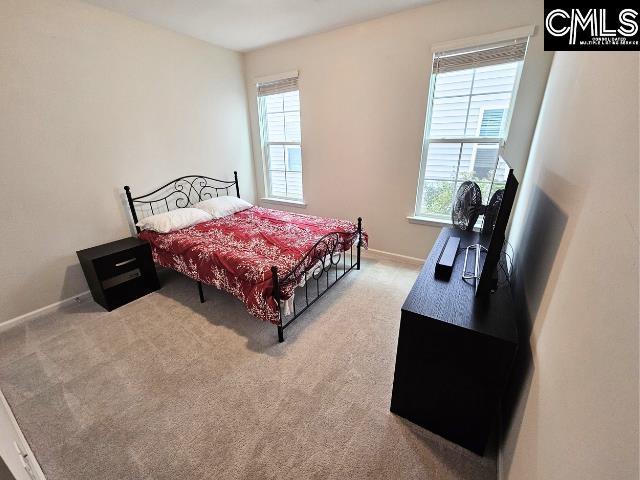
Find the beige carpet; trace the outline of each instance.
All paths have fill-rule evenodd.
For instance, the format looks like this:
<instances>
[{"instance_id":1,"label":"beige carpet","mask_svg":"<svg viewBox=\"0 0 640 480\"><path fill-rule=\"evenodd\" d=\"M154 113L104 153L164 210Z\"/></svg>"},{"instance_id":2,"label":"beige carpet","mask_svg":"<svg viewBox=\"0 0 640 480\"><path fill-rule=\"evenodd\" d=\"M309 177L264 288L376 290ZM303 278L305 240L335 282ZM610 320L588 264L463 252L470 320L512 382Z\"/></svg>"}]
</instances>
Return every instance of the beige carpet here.
<instances>
[{"instance_id":1,"label":"beige carpet","mask_svg":"<svg viewBox=\"0 0 640 480\"><path fill-rule=\"evenodd\" d=\"M418 273L414 267L383 261L366 260L362 272L353 271L286 331L286 342L278 345L275 327L250 318L238 300L205 286L206 304L200 305L195 283L174 272L161 272L162 290L107 314L90 301L25 323L0 334L0 384L48 479L281 479L329 478L338 479L382 478L387 479L494 479L495 459L479 457L389 413L389 407L401 305Z\"/></svg>"}]
</instances>

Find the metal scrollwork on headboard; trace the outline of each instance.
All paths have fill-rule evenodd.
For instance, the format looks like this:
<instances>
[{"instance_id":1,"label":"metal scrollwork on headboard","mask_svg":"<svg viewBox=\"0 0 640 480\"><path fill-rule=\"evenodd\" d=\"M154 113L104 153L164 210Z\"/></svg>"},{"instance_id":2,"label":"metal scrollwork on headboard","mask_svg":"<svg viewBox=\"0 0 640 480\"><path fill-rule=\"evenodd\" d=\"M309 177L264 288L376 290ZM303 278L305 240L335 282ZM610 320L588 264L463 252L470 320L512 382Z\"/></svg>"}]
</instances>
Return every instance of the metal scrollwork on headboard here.
<instances>
[{"instance_id":1,"label":"metal scrollwork on headboard","mask_svg":"<svg viewBox=\"0 0 640 480\"><path fill-rule=\"evenodd\" d=\"M129 186L124 187L125 192L134 223L138 223L138 219L179 208L189 207L201 201L220 196L233 194L235 189L236 197L240 197L237 174L234 170L234 180L221 180L201 175L189 175L175 179L147 194L133 197Z\"/></svg>"}]
</instances>

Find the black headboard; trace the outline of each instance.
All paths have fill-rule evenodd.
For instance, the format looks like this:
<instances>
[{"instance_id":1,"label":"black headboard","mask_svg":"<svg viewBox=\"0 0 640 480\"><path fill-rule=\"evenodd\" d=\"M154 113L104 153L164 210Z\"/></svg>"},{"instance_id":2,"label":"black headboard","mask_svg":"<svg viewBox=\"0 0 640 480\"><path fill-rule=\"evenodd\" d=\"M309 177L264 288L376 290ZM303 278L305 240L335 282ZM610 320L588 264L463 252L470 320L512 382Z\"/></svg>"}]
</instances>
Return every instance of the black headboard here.
<instances>
[{"instance_id":1,"label":"black headboard","mask_svg":"<svg viewBox=\"0 0 640 480\"><path fill-rule=\"evenodd\" d=\"M240 198L237 172L234 171L234 181L221 180L201 175L190 175L181 177L171 181L151 192L141 196L133 197L129 186L124 186L125 192L135 226L139 219L151 215L172 210L191 206L201 201L222 195L229 195L235 185L235 195ZM137 231L141 230L136 226Z\"/></svg>"}]
</instances>

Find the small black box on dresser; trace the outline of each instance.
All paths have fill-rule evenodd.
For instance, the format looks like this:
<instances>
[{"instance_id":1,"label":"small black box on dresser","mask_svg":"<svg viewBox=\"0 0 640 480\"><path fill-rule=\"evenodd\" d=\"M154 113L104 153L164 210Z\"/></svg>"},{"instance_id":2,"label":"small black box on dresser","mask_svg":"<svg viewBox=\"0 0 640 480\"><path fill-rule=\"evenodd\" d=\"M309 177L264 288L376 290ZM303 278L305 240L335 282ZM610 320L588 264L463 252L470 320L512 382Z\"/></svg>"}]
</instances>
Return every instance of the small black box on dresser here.
<instances>
[{"instance_id":1,"label":"small black box on dresser","mask_svg":"<svg viewBox=\"0 0 640 480\"><path fill-rule=\"evenodd\" d=\"M478 454L483 455L491 431L495 424L500 402L507 383L518 345L516 310L509 289L504 287L485 297L475 297L475 287L461 280L463 261L454 262L452 276L447 282L435 277L435 266L444 245L451 236L459 237L462 246L478 243L478 233L444 228L434 246L402 308L391 404L391 411L433 432Z\"/></svg>"},{"instance_id":2,"label":"small black box on dresser","mask_svg":"<svg viewBox=\"0 0 640 480\"><path fill-rule=\"evenodd\" d=\"M149 244L135 237L131 237L78 251L77 255L89 286L93 299L107 310L110 311L145 295L159 289L159 283Z\"/></svg>"}]
</instances>

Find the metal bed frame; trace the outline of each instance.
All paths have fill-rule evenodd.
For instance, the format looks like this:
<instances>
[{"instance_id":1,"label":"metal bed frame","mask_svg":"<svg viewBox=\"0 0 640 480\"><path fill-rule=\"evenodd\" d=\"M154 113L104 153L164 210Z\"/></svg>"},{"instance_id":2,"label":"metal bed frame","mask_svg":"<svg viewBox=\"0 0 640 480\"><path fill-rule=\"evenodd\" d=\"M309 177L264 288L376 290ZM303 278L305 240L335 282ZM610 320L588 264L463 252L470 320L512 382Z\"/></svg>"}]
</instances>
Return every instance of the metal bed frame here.
<instances>
[{"instance_id":1,"label":"metal bed frame","mask_svg":"<svg viewBox=\"0 0 640 480\"><path fill-rule=\"evenodd\" d=\"M284 341L284 330L351 270L360 270L360 263L362 240L362 217L357 218L357 230L350 234L335 232L327 234L318 240L295 266L287 272L279 272L276 266L271 267L273 287L273 295L278 308L278 317L277 330L279 343ZM235 195L240 198L237 172L234 171L234 181L221 180L201 175L189 175L177 178L151 192L141 196L133 197L129 186L124 186L125 193L137 233L141 230L137 225L139 212L145 216L194 205L198 202L222 195L229 195L231 188L235 187ZM301 291L291 300L292 312L285 314L281 304L283 287L304 290L304 297ZM201 304L205 301L202 284L199 280L197 284ZM315 289L309 292L310 281L315 281ZM296 305L296 298L305 298L301 305ZM356 252L354 262L354 243ZM300 284L304 277L304 285Z\"/></svg>"}]
</instances>

